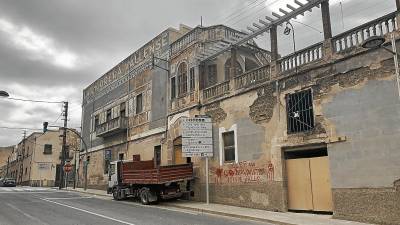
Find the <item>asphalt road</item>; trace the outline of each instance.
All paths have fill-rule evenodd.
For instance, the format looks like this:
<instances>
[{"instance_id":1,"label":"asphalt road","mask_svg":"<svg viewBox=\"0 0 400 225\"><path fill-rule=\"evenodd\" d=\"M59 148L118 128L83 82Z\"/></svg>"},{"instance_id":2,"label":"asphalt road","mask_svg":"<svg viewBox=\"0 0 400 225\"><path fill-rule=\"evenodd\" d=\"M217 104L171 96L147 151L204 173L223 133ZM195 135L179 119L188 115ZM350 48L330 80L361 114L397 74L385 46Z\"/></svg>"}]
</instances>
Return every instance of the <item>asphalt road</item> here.
<instances>
[{"instance_id":1,"label":"asphalt road","mask_svg":"<svg viewBox=\"0 0 400 225\"><path fill-rule=\"evenodd\" d=\"M183 210L172 209L168 209L158 206L143 206L133 201L116 201L106 198L99 197L71 192L60 191L52 189L42 188L21 187L11 188L0 187L0 225L121 225L216 225L272 225L272 224L212 215Z\"/></svg>"}]
</instances>

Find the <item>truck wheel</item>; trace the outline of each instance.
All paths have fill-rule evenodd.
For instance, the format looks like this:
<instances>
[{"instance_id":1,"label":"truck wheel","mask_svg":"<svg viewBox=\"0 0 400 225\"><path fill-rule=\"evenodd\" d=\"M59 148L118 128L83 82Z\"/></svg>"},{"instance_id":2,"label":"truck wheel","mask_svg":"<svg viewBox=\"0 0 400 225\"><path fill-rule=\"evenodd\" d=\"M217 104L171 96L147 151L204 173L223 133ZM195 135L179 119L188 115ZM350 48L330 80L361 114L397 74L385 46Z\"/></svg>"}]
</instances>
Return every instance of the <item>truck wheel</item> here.
<instances>
[{"instance_id":1,"label":"truck wheel","mask_svg":"<svg viewBox=\"0 0 400 225\"><path fill-rule=\"evenodd\" d=\"M144 205L148 205L150 203L149 200L150 191L147 189L145 189L141 191L140 196L141 203Z\"/></svg>"},{"instance_id":2,"label":"truck wheel","mask_svg":"<svg viewBox=\"0 0 400 225\"><path fill-rule=\"evenodd\" d=\"M119 189L118 188L114 188L112 194L113 192L113 199L118 201L122 199L120 197L119 194Z\"/></svg>"}]
</instances>

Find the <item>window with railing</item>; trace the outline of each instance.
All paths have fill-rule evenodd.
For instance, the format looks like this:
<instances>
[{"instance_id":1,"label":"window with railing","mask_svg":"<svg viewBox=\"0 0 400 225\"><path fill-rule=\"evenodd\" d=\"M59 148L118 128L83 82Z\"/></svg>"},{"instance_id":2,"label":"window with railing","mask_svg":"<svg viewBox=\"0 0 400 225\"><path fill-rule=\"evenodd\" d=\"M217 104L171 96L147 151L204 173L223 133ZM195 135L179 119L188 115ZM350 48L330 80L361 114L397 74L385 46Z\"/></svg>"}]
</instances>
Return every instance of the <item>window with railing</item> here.
<instances>
[{"instance_id":1,"label":"window with railing","mask_svg":"<svg viewBox=\"0 0 400 225\"><path fill-rule=\"evenodd\" d=\"M242 67L238 61L236 61L235 65L235 69L232 74L231 72L232 68L231 63L232 65L231 61L232 61L230 57L225 63L224 68L225 66L225 80L228 80L234 77L243 73Z\"/></svg>"},{"instance_id":2,"label":"window with railing","mask_svg":"<svg viewBox=\"0 0 400 225\"><path fill-rule=\"evenodd\" d=\"M213 64L214 65L208 65L207 82L209 86L212 85L216 84L217 80L217 65Z\"/></svg>"}]
</instances>

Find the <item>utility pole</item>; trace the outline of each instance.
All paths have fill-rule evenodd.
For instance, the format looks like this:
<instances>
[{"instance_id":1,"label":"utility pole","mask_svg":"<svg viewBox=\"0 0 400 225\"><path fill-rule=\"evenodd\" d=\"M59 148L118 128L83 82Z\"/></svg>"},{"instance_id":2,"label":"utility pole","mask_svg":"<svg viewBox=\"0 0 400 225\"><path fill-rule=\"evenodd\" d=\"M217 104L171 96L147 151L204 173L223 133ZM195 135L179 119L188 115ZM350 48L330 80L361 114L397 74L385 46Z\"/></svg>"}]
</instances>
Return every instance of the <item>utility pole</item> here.
<instances>
[{"instance_id":1,"label":"utility pole","mask_svg":"<svg viewBox=\"0 0 400 225\"><path fill-rule=\"evenodd\" d=\"M20 151L19 157L20 163L19 184L23 183L22 182L23 172L23 163L25 151L25 143L26 135L26 131L25 129L23 135L22 150L22 154Z\"/></svg>"},{"instance_id":2,"label":"utility pole","mask_svg":"<svg viewBox=\"0 0 400 225\"><path fill-rule=\"evenodd\" d=\"M66 156L68 152L67 151L66 144L67 128L68 110L68 102L63 102L64 106L63 107L63 112L64 118L63 117L64 122L63 131L62 139L63 137L62 144L61 159L60 178L59 189L62 189L64 185L64 168Z\"/></svg>"}]
</instances>

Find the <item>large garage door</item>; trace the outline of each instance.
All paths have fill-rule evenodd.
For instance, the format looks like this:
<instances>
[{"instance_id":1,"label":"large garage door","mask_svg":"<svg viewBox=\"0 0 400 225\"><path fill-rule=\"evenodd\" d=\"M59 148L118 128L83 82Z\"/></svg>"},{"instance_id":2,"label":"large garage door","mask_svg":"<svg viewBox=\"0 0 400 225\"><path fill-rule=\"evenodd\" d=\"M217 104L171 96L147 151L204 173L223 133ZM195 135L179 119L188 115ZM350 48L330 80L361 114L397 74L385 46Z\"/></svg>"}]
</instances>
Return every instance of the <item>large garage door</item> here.
<instances>
[{"instance_id":1,"label":"large garage door","mask_svg":"<svg viewBox=\"0 0 400 225\"><path fill-rule=\"evenodd\" d=\"M321 157L286 159L286 166L288 182L288 207L290 210L315 211L332 212L333 210L331 186L328 156L323 156Z\"/></svg>"}]
</instances>

